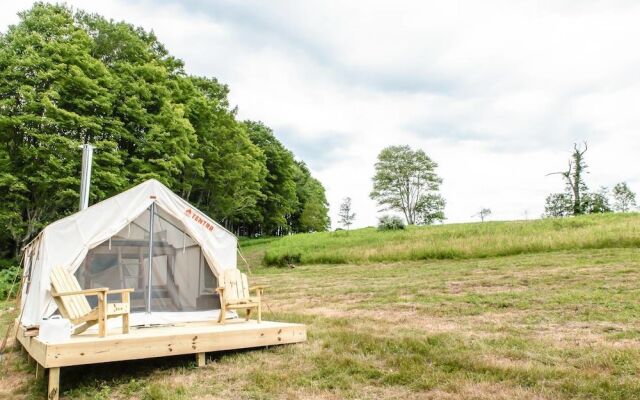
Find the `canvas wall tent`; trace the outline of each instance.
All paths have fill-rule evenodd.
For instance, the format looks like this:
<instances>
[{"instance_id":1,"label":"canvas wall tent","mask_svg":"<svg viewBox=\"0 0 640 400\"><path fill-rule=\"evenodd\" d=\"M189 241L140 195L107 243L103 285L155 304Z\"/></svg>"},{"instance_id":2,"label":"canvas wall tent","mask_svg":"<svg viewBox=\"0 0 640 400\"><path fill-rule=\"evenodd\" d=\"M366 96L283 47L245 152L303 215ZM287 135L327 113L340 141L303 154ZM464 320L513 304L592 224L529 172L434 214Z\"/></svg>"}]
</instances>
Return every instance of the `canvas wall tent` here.
<instances>
[{"instance_id":1,"label":"canvas wall tent","mask_svg":"<svg viewBox=\"0 0 640 400\"><path fill-rule=\"evenodd\" d=\"M197 320L207 313L207 318L216 318L210 311L218 307L215 291L217 278L225 269L236 268L237 238L156 180L149 180L126 191L49 225L26 247L23 259L24 273L21 324L25 326L37 326L41 319L55 313L56 305L50 294L50 273L54 267L63 266L76 276L82 288L107 287L112 289L134 288L132 295L132 325L141 320L135 316L158 316L167 321L182 321Z\"/></svg>"}]
</instances>

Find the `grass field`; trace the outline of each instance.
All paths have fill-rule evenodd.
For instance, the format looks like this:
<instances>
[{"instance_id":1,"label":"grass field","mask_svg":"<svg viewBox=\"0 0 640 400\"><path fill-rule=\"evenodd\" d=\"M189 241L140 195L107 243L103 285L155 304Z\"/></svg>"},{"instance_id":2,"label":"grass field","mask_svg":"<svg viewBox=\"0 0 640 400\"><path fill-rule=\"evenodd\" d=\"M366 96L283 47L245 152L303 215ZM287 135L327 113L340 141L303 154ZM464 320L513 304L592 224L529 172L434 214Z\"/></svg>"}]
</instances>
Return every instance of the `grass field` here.
<instances>
[{"instance_id":1,"label":"grass field","mask_svg":"<svg viewBox=\"0 0 640 400\"><path fill-rule=\"evenodd\" d=\"M343 231L293 235L274 241L260 240L251 247L263 247L266 251L264 259L268 265L284 256L300 255L302 264L327 264L381 262L411 260L480 258L562 250L593 249L615 247L640 247L640 213L583 216L576 218L505 222L493 222L466 224L455 224L426 227L409 227L405 230L379 232L374 227L349 232Z\"/></svg>"},{"instance_id":2,"label":"grass field","mask_svg":"<svg viewBox=\"0 0 640 400\"><path fill-rule=\"evenodd\" d=\"M637 229L638 215L625 218L608 216L571 222L583 235L570 234L578 248L493 257L478 245L478 254L454 259L403 260L392 262L372 262L360 256L357 263L301 265L293 269L254 267L251 281L272 286L265 296L271 311L264 318L307 323L310 339L304 344L245 351L208 354L209 363L206 368L196 369L190 356L62 369L63 398L74 399L342 399L640 399L640 249L631 245L639 239ZM7 354L0 370L0 398L35 398L44 394L42 383L34 380L33 368L17 350ZM309 241L306 236L244 243L245 255L252 261L261 260L265 251L282 248L284 240ZM444 230L495 230L511 224L486 224L479 226L433 227ZM540 221L522 229L531 238L544 236ZM492 245L486 232L482 240L495 248L505 249L499 244ZM351 232L348 239L373 232ZM618 242L611 232L618 232L623 236ZM558 237L555 229L549 229L548 235ZM636 235L622 232L625 225ZM498 231L497 239L509 236ZM348 251L346 244L336 251ZM421 247L413 242L406 247Z\"/></svg>"}]
</instances>

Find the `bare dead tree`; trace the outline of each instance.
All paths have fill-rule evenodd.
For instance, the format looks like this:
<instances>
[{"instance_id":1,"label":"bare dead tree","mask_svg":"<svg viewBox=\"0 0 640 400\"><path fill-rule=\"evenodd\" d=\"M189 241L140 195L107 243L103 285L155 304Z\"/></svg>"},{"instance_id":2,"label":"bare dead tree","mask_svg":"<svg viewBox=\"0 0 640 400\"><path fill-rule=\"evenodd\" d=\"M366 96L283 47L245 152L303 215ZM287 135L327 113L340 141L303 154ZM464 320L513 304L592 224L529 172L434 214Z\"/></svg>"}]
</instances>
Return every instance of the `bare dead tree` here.
<instances>
[{"instance_id":1,"label":"bare dead tree","mask_svg":"<svg viewBox=\"0 0 640 400\"><path fill-rule=\"evenodd\" d=\"M556 174L560 175L564 178L568 188L572 195L573 205L573 214L578 215L584 213L583 207L582 194L588 190L583 176L586 172L587 166L584 159L584 155L588 149L587 141L583 141L583 146L578 146L578 144L574 142L574 150L568 164L568 170L566 171L555 172L547 174L547 176Z\"/></svg>"}]
</instances>

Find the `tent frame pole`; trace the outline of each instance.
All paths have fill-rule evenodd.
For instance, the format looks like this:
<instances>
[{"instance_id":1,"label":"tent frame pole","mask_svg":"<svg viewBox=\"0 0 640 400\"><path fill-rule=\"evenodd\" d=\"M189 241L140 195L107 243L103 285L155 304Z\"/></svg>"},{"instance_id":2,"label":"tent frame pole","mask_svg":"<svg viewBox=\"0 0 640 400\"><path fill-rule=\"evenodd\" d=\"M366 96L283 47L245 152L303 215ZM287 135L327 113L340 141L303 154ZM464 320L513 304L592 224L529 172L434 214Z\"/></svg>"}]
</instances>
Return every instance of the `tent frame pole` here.
<instances>
[{"instance_id":1,"label":"tent frame pole","mask_svg":"<svg viewBox=\"0 0 640 400\"><path fill-rule=\"evenodd\" d=\"M154 226L155 204L153 201L150 207L149 234L149 250L148 273L148 280L147 284L148 286L146 311L147 315L151 313L152 284L152 275L153 253L153 240Z\"/></svg>"}]
</instances>

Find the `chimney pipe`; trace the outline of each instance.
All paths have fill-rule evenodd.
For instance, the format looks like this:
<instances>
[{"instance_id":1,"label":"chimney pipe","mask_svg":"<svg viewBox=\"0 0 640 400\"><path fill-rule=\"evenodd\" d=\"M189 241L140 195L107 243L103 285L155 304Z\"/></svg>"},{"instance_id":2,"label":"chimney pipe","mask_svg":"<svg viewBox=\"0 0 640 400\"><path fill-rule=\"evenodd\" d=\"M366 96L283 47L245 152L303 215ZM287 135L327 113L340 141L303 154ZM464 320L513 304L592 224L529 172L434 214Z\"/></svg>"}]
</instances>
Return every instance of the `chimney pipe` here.
<instances>
[{"instance_id":1,"label":"chimney pipe","mask_svg":"<svg viewBox=\"0 0 640 400\"><path fill-rule=\"evenodd\" d=\"M80 212L88 207L89 199L90 188L91 178L92 160L93 152L93 146L89 144L83 144L82 147L82 172L81 176L80 199L79 206Z\"/></svg>"}]
</instances>

